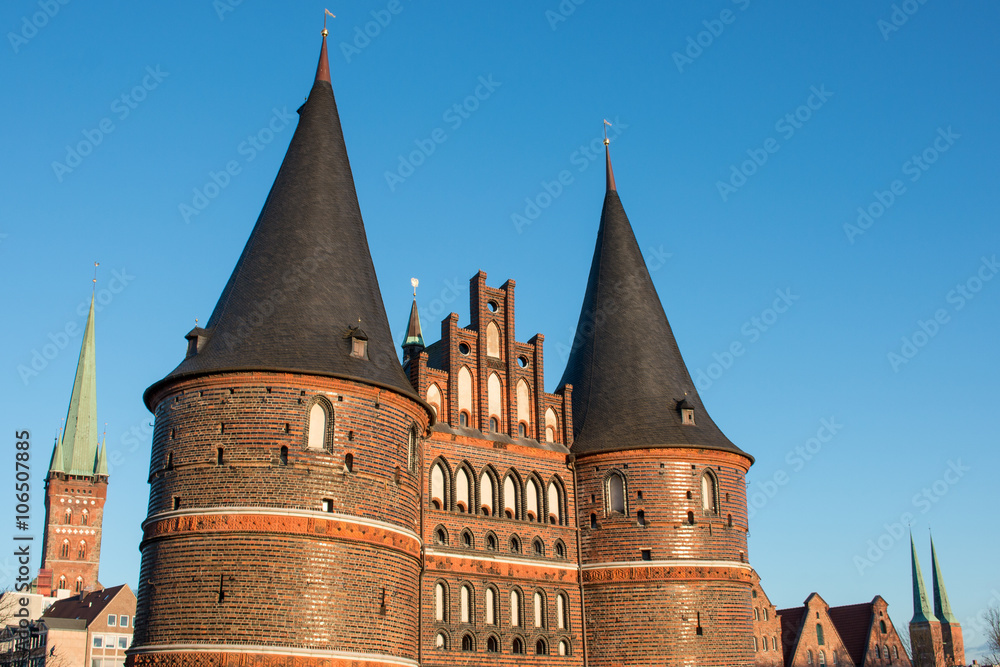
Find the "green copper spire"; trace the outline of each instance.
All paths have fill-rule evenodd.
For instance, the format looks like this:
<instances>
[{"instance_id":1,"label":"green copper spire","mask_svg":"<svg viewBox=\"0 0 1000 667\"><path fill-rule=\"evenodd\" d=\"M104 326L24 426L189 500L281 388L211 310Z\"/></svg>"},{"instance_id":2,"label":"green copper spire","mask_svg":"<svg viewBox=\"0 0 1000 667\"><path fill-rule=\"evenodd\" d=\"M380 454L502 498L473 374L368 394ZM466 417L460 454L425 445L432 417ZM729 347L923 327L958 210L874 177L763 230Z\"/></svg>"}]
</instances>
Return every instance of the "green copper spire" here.
<instances>
[{"instance_id":1,"label":"green copper spire","mask_svg":"<svg viewBox=\"0 0 1000 667\"><path fill-rule=\"evenodd\" d=\"M97 451L96 368L94 333L94 300L92 296L73 388L61 443L63 467L62 471L69 475L94 476Z\"/></svg>"},{"instance_id":2,"label":"green copper spire","mask_svg":"<svg viewBox=\"0 0 1000 667\"><path fill-rule=\"evenodd\" d=\"M49 472L64 472L62 442L62 433L60 428L60 433L55 437L54 449L50 465Z\"/></svg>"},{"instance_id":3,"label":"green copper spire","mask_svg":"<svg viewBox=\"0 0 1000 667\"><path fill-rule=\"evenodd\" d=\"M933 542L933 538L931 538L932 562L932 581L934 605L934 613L937 618L945 623L958 624L959 622L952 612L941 573Z\"/></svg>"},{"instance_id":4,"label":"green copper spire","mask_svg":"<svg viewBox=\"0 0 1000 667\"><path fill-rule=\"evenodd\" d=\"M95 464L95 475L109 477L107 459L106 435L105 435L101 443L97 457L97 460Z\"/></svg>"},{"instance_id":5,"label":"green copper spire","mask_svg":"<svg viewBox=\"0 0 1000 667\"><path fill-rule=\"evenodd\" d=\"M910 622L914 623L937 622L937 619L931 611L927 598L920 568L919 562L911 534L911 554L913 585L913 593L914 615Z\"/></svg>"},{"instance_id":6,"label":"green copper spire","mask_svg":"<svg viewBox=\"0 0 1000 667\"><path fill-rule=\"evenodd\" d=\"M404 341L402 347L413 346L425 347L424 340L422 334L422 330L419 318L416 298L414 297L411 308L411 312L409 318L406 336Z\"/></svg>"}]
</instances>

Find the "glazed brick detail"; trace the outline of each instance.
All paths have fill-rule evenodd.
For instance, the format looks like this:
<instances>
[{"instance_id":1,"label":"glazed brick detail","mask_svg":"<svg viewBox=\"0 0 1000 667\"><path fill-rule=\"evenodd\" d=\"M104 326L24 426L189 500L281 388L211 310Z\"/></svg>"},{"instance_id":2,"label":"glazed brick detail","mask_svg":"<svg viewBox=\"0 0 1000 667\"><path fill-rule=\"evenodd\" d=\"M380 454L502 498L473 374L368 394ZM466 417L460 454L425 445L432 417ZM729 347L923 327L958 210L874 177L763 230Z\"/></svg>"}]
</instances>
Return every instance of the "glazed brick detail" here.
<instances>
[{"instance_id":1,"label":"glazed brick detail","mask_svg":"<svg viewBox=\"0 0 1000 667\"><path fill-rule=\"evenodd\" d=\"M643 551L648 549L651 560L687 559L723 560L743 562L747 560L747 521L745 475L750 462L742 457L725 452L689 449L663 449L603 453L577 459L577 492L583 564L641 560ZM610 512L607 480L613 471L625 479L625 513ZM710 512L703 509L701 477L709 468L718 482L718 511ZM644 515L643 526L637 521L640 510ZM595 515L597 527L591 528L591 514ZM694 524L689 523L688 511L693 514Z\"/></svg>"},{"instance_id":2,"label":"glazed brick detail","mask_svg":"<svg viewBox=\"0 0 1000 667\"><path fill-rule=\"evenodd\" d=\"M154 652L132 655L135 665L174 664L180 654L155 652L155 647L173 644L219 644L369 653L412 661L417 659L421 444L430 417L420 402L396 392L337 378L263 372L222 374L177 381L154 398L156 420L151 458L149 516L145 525L134 648L153 647ZM329 416L322 449L307 449L310 410L317 400L323 401ZM340 658L291 656L252 656L269 664L334 665ZM250 655L209 653L188 664L244 664ZM287 460L282 460L281 447L287 447Z\"/></svg>"},{"instance_id":3,"label":"glazed brick detail","mask_svg":"<svg viewBox=\"0 0 1000 667\"><path fill-rule=\"evenodd\" d=\"M588 657L590 665L696 665L700 667L748 667L755 662L751 644L752 622L747 611L750 607L750 583L710 581L651 582L641 586L630 580L586 588ZM697 632L699 617L703 634Z\"/></svg>"}]
</instances>

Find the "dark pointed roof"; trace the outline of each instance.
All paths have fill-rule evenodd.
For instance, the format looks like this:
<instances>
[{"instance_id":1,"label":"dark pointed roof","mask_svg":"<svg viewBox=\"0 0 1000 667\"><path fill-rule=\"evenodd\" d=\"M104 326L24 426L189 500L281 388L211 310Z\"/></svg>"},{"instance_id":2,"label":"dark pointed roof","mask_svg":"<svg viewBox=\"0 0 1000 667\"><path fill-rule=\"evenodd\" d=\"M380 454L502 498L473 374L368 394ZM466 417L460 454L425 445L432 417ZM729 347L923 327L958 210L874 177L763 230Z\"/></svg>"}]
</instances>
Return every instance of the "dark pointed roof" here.
<instances>
[{"instance_id":1,"label":"dark pointed roof","mask_svg":"<svg viewBox=\"0 0 1000 667\"><path fill-rule=\"evenodd\" d=\"M420 322L416 297L414 297L412 304L405 338L402 347L414 346L425 347L424 339L422 335L422 330Z\"/></svg>"},{"instance_id":2,"label":"dark pointed roof","mask_svg":"<svg viewBox=\"0 0 1000 667\"><path fill-rule=\"evenodd\" d=\"M582 309L569 359L560 385L571 384L574 434L573 452L581 453L656 447L690 447L732 451L753 460L728 439L709 417L685 365L615 186L609 155L607 161L607 187L597 240ZM683 425L678 405L682 401L695 411L695 425Z\"/></svg>"},{"instance_id":3,"label":"dark pointed roof","mask_svg":"<svg viewBox=\"0 0 1000 667\"><path fill-rule=\"evenodd\" d=\"M170 375L146 390L146 403L162 383L188 376L229 371L270 370L345 377L383 386L411 395L415 394L398 361L370 252L329 75L325 34L313 89L299 111L299 122L273 186L242 254L206 326L207 338ZM352 358L349 329L360 325L369 337L368 359Z\"/></svg>"},{"instance_id":4,"label":"dark pointed roof","mask_svg":"<svg viewBox=\"0 0 1000 667\"><path fill-rule=\"evenodd\" d=\"M934 614L942 623L958 624L959 622L952 612L941 572L932 537L931 540L932 572L933 605Z\"/></svg>"},{"instance_id":5,"label":"dark pointed roof","mask_svg":"<svg viewBox=\"0 0 1000 667\"><path fill-rule=\"evenodd\" d=\"M910 537L911 545L911 568L913 588L913 597L914 615L909 623L934 623L939 621L932 612L928 601L918 557L917 556L913 539L911 533Z\"/></svg>"}]
</instances>

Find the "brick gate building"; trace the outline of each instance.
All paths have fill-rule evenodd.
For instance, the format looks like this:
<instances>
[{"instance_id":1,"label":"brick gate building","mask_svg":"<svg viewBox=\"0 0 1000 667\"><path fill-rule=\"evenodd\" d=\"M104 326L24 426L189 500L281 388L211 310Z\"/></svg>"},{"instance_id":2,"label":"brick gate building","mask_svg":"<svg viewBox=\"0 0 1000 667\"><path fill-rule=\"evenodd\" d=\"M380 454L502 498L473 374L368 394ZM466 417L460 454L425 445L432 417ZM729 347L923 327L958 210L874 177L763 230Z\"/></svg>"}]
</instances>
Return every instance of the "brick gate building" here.
<instances>
[{"instance_id":1,"label":"brick gate building","mask_svg":"<svg viewBox=\"0 0 1000 667\"><path fill-rule=\"evenodd\" d=\"M750 666L754 660L751 592L755 576L748 563L745 474L754 460L726 438L708 415L684 364L618 194L608 156L606 193L589 281L567 368L555 393L544 392L544 336L516 339L514 280L492 288L483 272L472 277L468 327L453 313L442 322L440 340L426 346L414 302L399 364L372 262L330 80L325 35L318 70L290 146L256 225L207 325L187 333L187 355L176 369L148 389L144 398L155 419L134 641L129 665L649 665Z\"/></svg>"}]
</instances>

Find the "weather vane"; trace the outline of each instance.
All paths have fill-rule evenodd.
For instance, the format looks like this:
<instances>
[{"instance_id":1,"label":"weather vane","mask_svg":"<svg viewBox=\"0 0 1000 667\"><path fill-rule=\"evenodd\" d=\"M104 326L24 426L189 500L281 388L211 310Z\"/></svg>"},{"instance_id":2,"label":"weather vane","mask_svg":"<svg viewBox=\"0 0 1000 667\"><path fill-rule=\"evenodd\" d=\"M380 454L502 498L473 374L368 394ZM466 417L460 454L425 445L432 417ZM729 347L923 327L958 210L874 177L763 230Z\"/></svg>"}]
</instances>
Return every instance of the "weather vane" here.
<instances>
[{"instance_id":1,"label":"weather vane","mask_svg":"<svg viewBox=\"0 0 1000 667\"><path fill-rule=\"evenodd\" d=\"M416 290L419 284L419 280L415 277L413 277L410 281L411 285L413 289L413 295L415 298L416 294Z\"/></svg>"},{"instance_id":2,"label":"weather vane","mask_svg":"<svg viewBox=\"0 0 1000 667\"><path fill-rule=\"evenodd\" d=\"M97 267L99 266L99 262L95 261L94 264L95 269L94 272L94 276L92 280L95 292L96 291L97 273Z\"/></svg>"},{"instance_id":3,"label":"weather vane","mask_svg":"<svg viewBox=\"0 0 1000 667\"><path fill-rule=\"evenodd\" d=\"M607 128L613 125L606 119L604 119L603 122L604 140L604 144L607 146L610 142L607 135Z\"/></svg>"},{"instance_id":4,"label":"weather vane","mask_svg":"<svg viewBox=\"0 0 1000 667\"><path fill-rule=\"evenodd\" d=\"M323 30L321 34L325 37L329 34L326 26L327 16L331 17L336 18L334 14L328 9L325 9Z\"/></svg>"}]
</instances>

